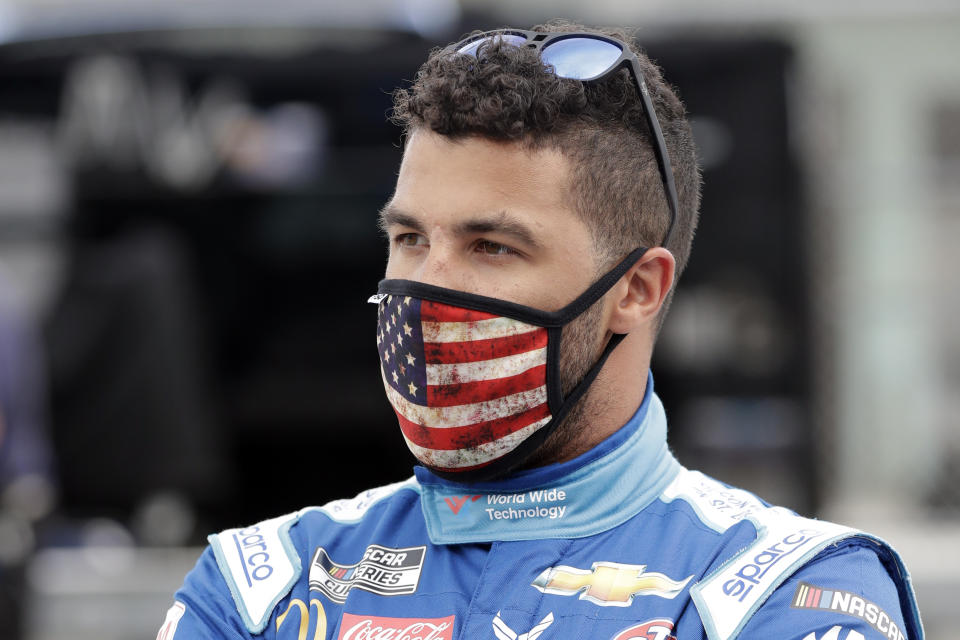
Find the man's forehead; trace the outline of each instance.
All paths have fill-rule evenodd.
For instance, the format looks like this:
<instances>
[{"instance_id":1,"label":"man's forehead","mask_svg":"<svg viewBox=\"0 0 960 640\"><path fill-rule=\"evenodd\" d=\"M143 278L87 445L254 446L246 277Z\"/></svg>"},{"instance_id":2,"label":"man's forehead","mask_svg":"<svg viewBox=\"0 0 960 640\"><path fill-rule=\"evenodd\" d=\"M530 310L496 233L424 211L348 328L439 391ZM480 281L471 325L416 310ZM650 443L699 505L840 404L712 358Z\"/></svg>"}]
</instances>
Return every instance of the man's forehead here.
<instances>
[{"instance_id":1,"label":"man's forehead","mask_svg":"<svg viewBox=\"0 0 960 640\"><path fill-rule=\"evenodd\" d=\"M540 225L553 223L552 219L571 213L570 174L568 160L553 150L531 150L529 146L514 142L495 141L477 136L453 139L428 131L417 131L408 139L392 201L384 210L398 209L407 215L454 216L460 219L476 219L491 222L507 223L513 218L535 228Z\"/></svg>"}]
</instances>

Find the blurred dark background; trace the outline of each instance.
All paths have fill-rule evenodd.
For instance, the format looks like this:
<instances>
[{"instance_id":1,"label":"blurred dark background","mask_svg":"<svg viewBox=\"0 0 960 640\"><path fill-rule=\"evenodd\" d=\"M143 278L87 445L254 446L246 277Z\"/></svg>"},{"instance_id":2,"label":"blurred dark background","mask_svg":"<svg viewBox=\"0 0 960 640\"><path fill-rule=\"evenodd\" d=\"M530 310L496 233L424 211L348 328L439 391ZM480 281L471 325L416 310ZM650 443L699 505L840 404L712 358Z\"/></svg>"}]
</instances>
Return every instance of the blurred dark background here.
<instances>
[{"instance_id":1,"label":"blurred dark background","mask_svg":"<svg viewBox=\"0 0 960 640\"><path fill-rule=\"evenodd\" d=\"M382 390L372 343L374 315L365 301L382 275L386 247L376 227L376 213L392 192L401 153L400 132L387 121L393 88L407 84L431 46L496 23L473 15L436 38L407 30L240 29L114 33L12 44L0 50L0 115L44 128L70 192L57 216L16 219L16 234L55 234L65 265L39 329L49 404L47 431L51 464L44 471L60 500L37 526L38 546L86 545L90 520L114 522L106 534L144 546L198 544L209 532L342 497L409 476L412 464ZM791 58L788 46L770 40L682 40L646 43L686 101L702 135L706 180L701 230L684 285L715 306L701 310L678 298L677 313L686 324L702 318L727 318L705 353L680 332L670 334L654 369L657 387L673 419L673 442L682 461L722 474L758 454L774 469L808 464L803 260L799 248L798 179L786 145L784 78ZM813 485L790 485L787 497L798 510L813 506Z\"/></svg>"},{"instance_id":2,"label":"blurred dark background","mask_svg":"<svg viewBox=\"0 0 960 640\"><path fill-rule=\"evenodd\" d=\"M157 491L178 491L197 507L208 530L338 498L407 476L412 464L383 395L370 342L373 315L364 301L382 275L386 247L375 225L377 210L391 195L401 152L400 132L387 121L393 88L407 83L435 41L399 31L325 33L321 31L256 33L263 41L301 43L275 57L245 50L245 34L217 32L115 34L7 47L0 59L0 111L7 116L50 121L60 156L71 172L72 193L62 229L68 267L44 327L51 403L50 432L64 513L126 516ZM772 41L676 40L646 45L684 97L701 133L707 162L701 232L683 286L723 308L678 311L723 322L723 313L734 314L709 355L675 335L654 367L657 387L674 419L674 444L690 465L731 465L760 447L773 465L808 465L803 425L808 376L797 173L786 143L785 74L791 60L789 47ZM708 409L729 417L723 434L698 432L703 397L723 397ZM811 508L813 486L803 486L790 496L796 509Z\"/></svg>"}]
</instances>

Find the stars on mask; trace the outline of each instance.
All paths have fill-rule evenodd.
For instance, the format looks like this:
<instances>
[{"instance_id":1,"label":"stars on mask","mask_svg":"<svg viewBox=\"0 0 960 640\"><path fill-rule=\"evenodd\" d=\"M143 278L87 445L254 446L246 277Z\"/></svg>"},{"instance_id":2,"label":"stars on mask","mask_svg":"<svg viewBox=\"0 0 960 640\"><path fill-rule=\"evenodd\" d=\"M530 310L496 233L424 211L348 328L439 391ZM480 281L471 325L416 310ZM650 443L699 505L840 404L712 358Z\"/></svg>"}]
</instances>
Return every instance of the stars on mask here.
<instances>
[{"instance_id":1,"label":"stars on mask","mask_svg":"<svg viewBox=\"0 0 960 640\"><path fill-rule=\"evenodd\" d=\"M377 342L384 374L389 385L409 401L425 404L427 398L426 391L426 373L420 313L421 301L407 296L388 295L381 301L378 311L378 321Z\"/></svg>"}]
</instances>

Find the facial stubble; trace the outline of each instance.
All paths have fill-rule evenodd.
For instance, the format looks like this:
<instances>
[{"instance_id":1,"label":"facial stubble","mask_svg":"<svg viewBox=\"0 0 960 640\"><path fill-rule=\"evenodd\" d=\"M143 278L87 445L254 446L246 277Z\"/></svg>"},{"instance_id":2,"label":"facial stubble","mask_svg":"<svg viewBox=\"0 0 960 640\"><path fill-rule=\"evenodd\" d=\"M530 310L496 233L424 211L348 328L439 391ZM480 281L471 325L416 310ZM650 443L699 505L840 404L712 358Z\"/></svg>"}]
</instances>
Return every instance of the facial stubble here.
<instances>
[{"instance_id":1,"label":"facial stubble","mask_svg":"<svg viewBox=\"0 0 960 640\"><path fill-rule=\"evenodd\" d=\"M581 382L600 356L610 336L606 336L599 329L603 312L602 298L563 328L560 348L559 369L562 393L565 397ZM521 468L530 468L542 466L574 457L578 438L590 429L591 418L604 410L604 399L593 391L597 390L592 385L570 410L547 440L522 463Z\"/></svg>"}]
</instances>

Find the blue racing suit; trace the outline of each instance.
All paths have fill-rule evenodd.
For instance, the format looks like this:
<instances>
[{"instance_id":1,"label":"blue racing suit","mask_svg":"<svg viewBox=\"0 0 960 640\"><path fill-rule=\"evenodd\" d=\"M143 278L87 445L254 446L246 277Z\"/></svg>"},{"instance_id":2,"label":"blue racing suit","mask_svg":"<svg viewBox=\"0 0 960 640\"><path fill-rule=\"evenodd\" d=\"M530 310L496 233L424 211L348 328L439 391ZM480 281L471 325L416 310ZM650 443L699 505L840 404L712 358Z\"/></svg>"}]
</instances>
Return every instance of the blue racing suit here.
<instances>
[{"instance_id":1,"label":"blue racing suit","mask_svg":"<svg viewBox=\"0 0 960 640\"><path fill-rule=\"evenodd\" d=\"M644 401L631 421L599 445L572 461L515 473L503 481L465 485L444 481L420 466L410 480L210 537L210 543L176 595L158 639L429 640L475 639L728 640L734 638L800 640L921 639L922 630L908 574L896 553L878 538L843 526L805 518L679 465L666 446L666 416L649 380Z\"/></svg>"}]
</instances>

